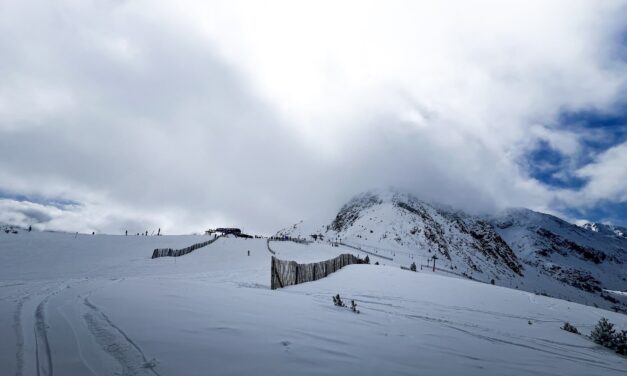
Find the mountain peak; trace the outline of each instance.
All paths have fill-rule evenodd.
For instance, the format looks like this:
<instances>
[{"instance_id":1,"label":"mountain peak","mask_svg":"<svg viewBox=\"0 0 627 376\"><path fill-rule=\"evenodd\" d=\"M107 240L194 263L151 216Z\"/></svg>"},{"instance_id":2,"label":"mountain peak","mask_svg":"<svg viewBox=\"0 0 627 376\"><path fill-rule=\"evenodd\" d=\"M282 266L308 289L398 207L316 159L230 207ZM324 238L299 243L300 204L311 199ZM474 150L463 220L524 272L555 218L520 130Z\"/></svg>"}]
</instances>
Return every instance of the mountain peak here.
<instances>
[{"instance_id":1,"label":"mountain peak","mask_svg":"<svg viewBox=\"0 0 627 376\"><path fill-rule=\"evenodd\" d=\"M566 298L586 304L594 304L608 308L625 309L606 295L605 290L623 290L627 279L623 264L627 262L627 238L618 235L616 226L596 224L580 227L554 216L522 208L508 209L497 215L472 215L460 210L426 202L409 193L393 188L366 191L355 196L342 206L331 223L315 227L306 223L299 223L277 234L336 242L377 255L383 255L394 263L408 266L413 262L423 266L437 254L438 270L486 282L496 280L501 285L519 288L534 292L541 291L553 296Z\"/></svg>"},{"instance_id":2,"label":"mountain peak","mask_svg":"<svg viewBox=\"0 0 627 376\"><path fill-rule=\"evenodd\" d=\"M623 238L627 238L627 228L611 224L607 224L591 222L587 222L580 225L583 228L607 236L613 236Z\"/></svg>"}]
</instances>

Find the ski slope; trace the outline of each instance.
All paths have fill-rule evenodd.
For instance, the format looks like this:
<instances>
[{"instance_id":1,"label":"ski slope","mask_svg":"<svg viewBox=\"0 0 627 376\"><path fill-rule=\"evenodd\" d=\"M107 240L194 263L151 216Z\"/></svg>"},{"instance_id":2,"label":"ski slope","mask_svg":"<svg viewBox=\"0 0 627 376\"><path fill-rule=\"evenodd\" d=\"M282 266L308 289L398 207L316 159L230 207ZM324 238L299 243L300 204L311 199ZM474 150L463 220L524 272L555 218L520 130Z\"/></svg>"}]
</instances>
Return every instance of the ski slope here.
<instances>
[{"instance_id":1,"label":"ski slope","mask_svg":"<svg viewBox=\"0 0 627 376\"><path fill-rule=\"evenodd\" d=\"M0 369L3 375L283 375L419 375L625 375L627 360L582 337L558 329L567 320L587 335L601 316L627 329L627 316L621 314L507 288L426 272L405 272L396 265L351 265L319 281L270 291L270 256L265 239L224 238L183 257L150 259L153 248L180 248L208 239L204 236L142 236L81 235L39 232L0 235ZM289 242L271 242L277 257L302 262L319 261L355 250L323 244L302 245ZM339 293L348 304L351 298L357 302L360 314L332 305L331 296Z\"/></svg>"},{"instance_id":2,"label":"ski slope","mask_svg":"<svg viewBox=\"0 0 627 376\"><path fill-rule=\"evenodd\" d=\"M390 189L365 192L355 196L340 209L334 219L328 222L302 221L279 231L276 235L312 239L314 235L327 241L338 241L392 259L396 263L407 266L414 262L418 265L426 265L435 254L438 258L437 266L451 274L464 275L483 282L494 281L498 285L546 295L606 309L627 312L627 299L613 292L611 296L602 290L627 291L627 239L609 230L601 232L585 229L550 215L523 209L510 209L493 216L477 216L444 206L423 201L408 193Z\"/></svg>"}]
</instances>

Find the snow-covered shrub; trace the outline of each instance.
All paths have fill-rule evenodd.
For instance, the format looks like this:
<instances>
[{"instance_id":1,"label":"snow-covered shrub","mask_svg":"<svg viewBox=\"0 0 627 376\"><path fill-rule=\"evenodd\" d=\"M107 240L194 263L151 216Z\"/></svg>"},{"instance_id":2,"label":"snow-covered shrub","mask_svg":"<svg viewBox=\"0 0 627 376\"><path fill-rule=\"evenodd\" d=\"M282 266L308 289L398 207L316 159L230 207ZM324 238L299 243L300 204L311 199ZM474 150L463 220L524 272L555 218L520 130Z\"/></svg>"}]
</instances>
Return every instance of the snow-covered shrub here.
<instances>
[{"instance_id":1,"label":"snow-covered shrub","mask_svg":"<svg viewBox=\"0 0 627 376\"><path fill-rule=\"evenodd\" d=\"M339 294L335 295L337 296L333 296L333 299L334 305L341 307L345 307L345 305L341 299Z\"/></svg>"},{"instance_id":2,"label":"snow-covered shrub","mask_svg":"<svg viewBox=\"0 0 627 376\"><path fill-rule=\"evenodd\" d=\"M622 330L614 336L614 347L617 353L624 355L627 355L627 330Z\"/></svg>"},{"instance_id":3,"label":"snow-covered shrub","mask_svg":"<svg viewBox=\"0 0 627 376\"><path fill-rule=\"evenodd\" d=\"M351 300L351 307L350 307L352 311L356 313L360 313L360 312L357 308L357 306L354 300Z\"/></svg>"},{"instance_id":4,"label":"snow-covered shrub","mask_svg":"<svg viewBox=\"0 0 627 376\"><path fill-rule=\"evenodd\" d=\"M613 348L614 342L614 332L615 334L614 324L610 323L606 318L601 318L591 333L590 338L596 343L609 348Z\"/></svg>"},{"instance_id":5,"label":"snow-covered shrub","mask_svg":"<svg viewBox=\"0 0 627 376\"><path fill-rule=\"evenodd\" d=\"M569 332L577 334L580 334L577 328L568 322L565 322L563 326L560 328L562 329Z\"/></svg>"},{"instance_id":6,"label":"snow-covered shrub","mask_svg":"<svg viewBox=\"0 0 627 376\"><path fill-rule=\"evenodd\" d=\"M415 272L417 270L415 262L412 262L411 266L410 264L410 270Z\"/></svg>"}]
</instances>

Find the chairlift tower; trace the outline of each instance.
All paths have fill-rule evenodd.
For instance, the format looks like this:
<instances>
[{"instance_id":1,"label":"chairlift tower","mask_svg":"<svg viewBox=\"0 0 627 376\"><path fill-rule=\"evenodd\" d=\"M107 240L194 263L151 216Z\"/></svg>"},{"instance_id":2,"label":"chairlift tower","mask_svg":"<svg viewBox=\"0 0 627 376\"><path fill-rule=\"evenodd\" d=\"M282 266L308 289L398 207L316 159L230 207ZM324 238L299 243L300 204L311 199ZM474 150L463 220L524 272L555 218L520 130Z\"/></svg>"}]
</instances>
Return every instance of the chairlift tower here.
<instances>
[{"instance_id":1,"label":"chairlift tower","mask_svg":"<svg viewBox=\"0 0 627 376\"><path fill-rule=\"evenodd\" d=\"M435 272L435 265L436 261L438 258L436 254L435 254L430 258L433 259L433 272Z\"/></svg>"}]
</instances>

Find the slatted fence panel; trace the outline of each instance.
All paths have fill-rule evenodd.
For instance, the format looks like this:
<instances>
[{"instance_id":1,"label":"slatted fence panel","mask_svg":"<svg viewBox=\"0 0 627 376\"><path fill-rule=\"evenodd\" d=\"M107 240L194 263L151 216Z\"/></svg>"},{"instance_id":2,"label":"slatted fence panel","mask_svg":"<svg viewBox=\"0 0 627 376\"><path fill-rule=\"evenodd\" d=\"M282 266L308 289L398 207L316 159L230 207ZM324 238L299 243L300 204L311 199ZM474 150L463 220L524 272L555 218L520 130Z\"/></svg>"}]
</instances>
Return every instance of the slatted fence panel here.
<instances>
[{"instance_id":1,"label":"slatted fence panel","mask_svg":"<svg viewBox=\"0 0 627 376\"><path fill-rule=\"evenodd\" d=\"M358 247L341 242L338 242L338 244L357 250L368 254L373 256L388 260L393 261L393 258L385 256L375 253L366 250L360 247Z\"/></svg>"},{"instance_id":2,"label":"slatted fence panel","mask_svg":"<svg viewBox=\"0 0 627 376\"><path fill-rule=\"evenodd\" d=\"M215 238L204 242L194 244L188 247L176 250L171 248L163 248L154 250L151 258L153 259L161 257L178 257L190 253L195 250L206 246L214 242L222 236L219 236Z\"/></svg>"},{"instance_id":3,"label":"slatted fence panel","mask_svg":"<svg viewBox=\"0 0 627 376\"><path fill-rule=\"evenodd\" d=\"M317 280L323 278L347 265L364 263L363 260L351 254L343 254L332 259L321 262L304 264L299 264L294 261L281 260L273 256L271 260L271 289L283 288L283 287Z\"/></svg>"}]
</instances>

